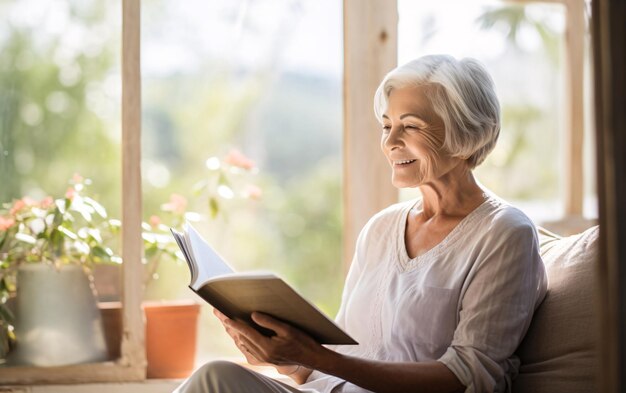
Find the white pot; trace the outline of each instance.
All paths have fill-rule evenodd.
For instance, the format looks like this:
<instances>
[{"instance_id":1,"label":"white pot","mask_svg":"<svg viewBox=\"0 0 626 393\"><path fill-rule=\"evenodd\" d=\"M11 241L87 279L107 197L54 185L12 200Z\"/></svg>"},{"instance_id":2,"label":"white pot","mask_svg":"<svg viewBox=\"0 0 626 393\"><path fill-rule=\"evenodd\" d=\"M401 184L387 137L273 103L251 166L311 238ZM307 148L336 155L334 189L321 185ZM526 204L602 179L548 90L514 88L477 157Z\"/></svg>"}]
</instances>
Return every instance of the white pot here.
<instances>
[{"instance_id":1,"label":"white pot","mask_svg":"<svg viewBox=\"0 0 626 393\"><path fill-rule=\"evenodd\" d=\"M88 279L81 266L73 265L64 265L59 269L44 263L22 264L18 271L15 319L16 349L9 354L7 361L11 365L53 366L102 361L107 360L107 354L102 321L95 297Z\"/></svg>"}]
</instances>

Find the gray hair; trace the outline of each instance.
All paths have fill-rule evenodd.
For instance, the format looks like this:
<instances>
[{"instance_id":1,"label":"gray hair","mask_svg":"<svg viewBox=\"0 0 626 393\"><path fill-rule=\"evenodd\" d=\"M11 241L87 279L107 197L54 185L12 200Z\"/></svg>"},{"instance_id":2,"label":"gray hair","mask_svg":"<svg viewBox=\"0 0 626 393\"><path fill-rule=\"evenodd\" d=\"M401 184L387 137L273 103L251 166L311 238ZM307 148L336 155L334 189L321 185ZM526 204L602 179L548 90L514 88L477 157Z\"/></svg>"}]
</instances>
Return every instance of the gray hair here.
<instances>
[{"instance_id":1,"label":"gray hair","mask_svg":"<svg viewBox=\"0 0 626 393\"><path fill-rule=\"evenodd\" d=\"M393 89L405 87L426 85L436 87L428 96L434 111L443 121L445 129L444 147L451 156L466 159L469 167L473 168L482 163L488 154L493 150L500 132L500 106L496 95L493 81L483 65L473 58L457 59L448 55L430 55L416 59L389 72L378 87L374 99L374 110L377 118L382 124L382 116L387 109L389 95Z\"/></svg>"}]
</instances>

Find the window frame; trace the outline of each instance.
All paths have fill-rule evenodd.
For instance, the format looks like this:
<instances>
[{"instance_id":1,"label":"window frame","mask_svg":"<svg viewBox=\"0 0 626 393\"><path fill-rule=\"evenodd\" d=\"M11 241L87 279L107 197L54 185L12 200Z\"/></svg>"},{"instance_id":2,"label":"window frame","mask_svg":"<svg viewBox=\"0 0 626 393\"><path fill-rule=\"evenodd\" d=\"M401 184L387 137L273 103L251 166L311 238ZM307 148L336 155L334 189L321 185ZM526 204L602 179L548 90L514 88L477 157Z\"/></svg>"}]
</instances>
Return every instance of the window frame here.
<instances>
[{"instance_id":1,"label":"window frame","mask_svg":"<svg viewBox=\"0 0 626 393\"><path fill-rule=\"evenodd\" d=\"M142 202L140 165L141 161L141 82L140 59L140 0L122 0L122 240L123 274L122 309L123 329L120 358L114 361L64 366L46 367L23 366L0 368L0 379L3 385L14 384L31 384L141 381L146 379L146 363L143 314L141 304L143 289L141 285L143 268L141 261L143 250L141 235L141 226Z\"/></svg>"}]
</instances>

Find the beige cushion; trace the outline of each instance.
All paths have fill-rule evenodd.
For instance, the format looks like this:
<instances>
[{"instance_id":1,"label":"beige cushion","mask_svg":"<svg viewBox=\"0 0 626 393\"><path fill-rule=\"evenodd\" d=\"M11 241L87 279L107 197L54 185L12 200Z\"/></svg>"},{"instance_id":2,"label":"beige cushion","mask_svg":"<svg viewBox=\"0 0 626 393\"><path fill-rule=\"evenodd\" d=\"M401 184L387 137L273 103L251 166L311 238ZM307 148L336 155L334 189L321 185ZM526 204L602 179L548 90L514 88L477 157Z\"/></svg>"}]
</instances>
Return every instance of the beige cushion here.
<instances>
[{"instance_id":1,"label":"beige cushion","mask_svg":"<svg viewBox=\"0 0 626 393\"><path fill-rule=\"evenodd\" d=\"M595 392L594 380L596 371L594 325L596 320L593 291L595 262L598 254L598 226L577 235L561 238L541 229L539 231L540 248L548 276L548 291L546 297L536 312L528 332L517 353L521 361L520 373L514 382L514 393L562 393Z\"/></svg>"}]
</instances>

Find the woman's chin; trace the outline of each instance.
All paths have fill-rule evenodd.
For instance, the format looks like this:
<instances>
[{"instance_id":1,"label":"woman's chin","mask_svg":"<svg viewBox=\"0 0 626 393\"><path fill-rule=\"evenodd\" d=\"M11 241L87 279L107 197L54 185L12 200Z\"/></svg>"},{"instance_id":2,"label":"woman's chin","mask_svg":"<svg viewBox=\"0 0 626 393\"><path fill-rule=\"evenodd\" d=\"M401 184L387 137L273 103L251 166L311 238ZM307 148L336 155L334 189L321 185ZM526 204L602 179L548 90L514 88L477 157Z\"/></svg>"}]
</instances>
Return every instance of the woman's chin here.
<instances>
[{"instance_id":1,"label":"woman's chin","mask_svg":"<svg viewBox=\"0 0 626 393\"><path fill-rule=\"evenodd\" d=\"M411 179L392 177L392 185L396 188L400 189L403 188L414 188L418 187L422 184L421 179L414 179L416 178Z\"/></svg>"}]
</instances>

